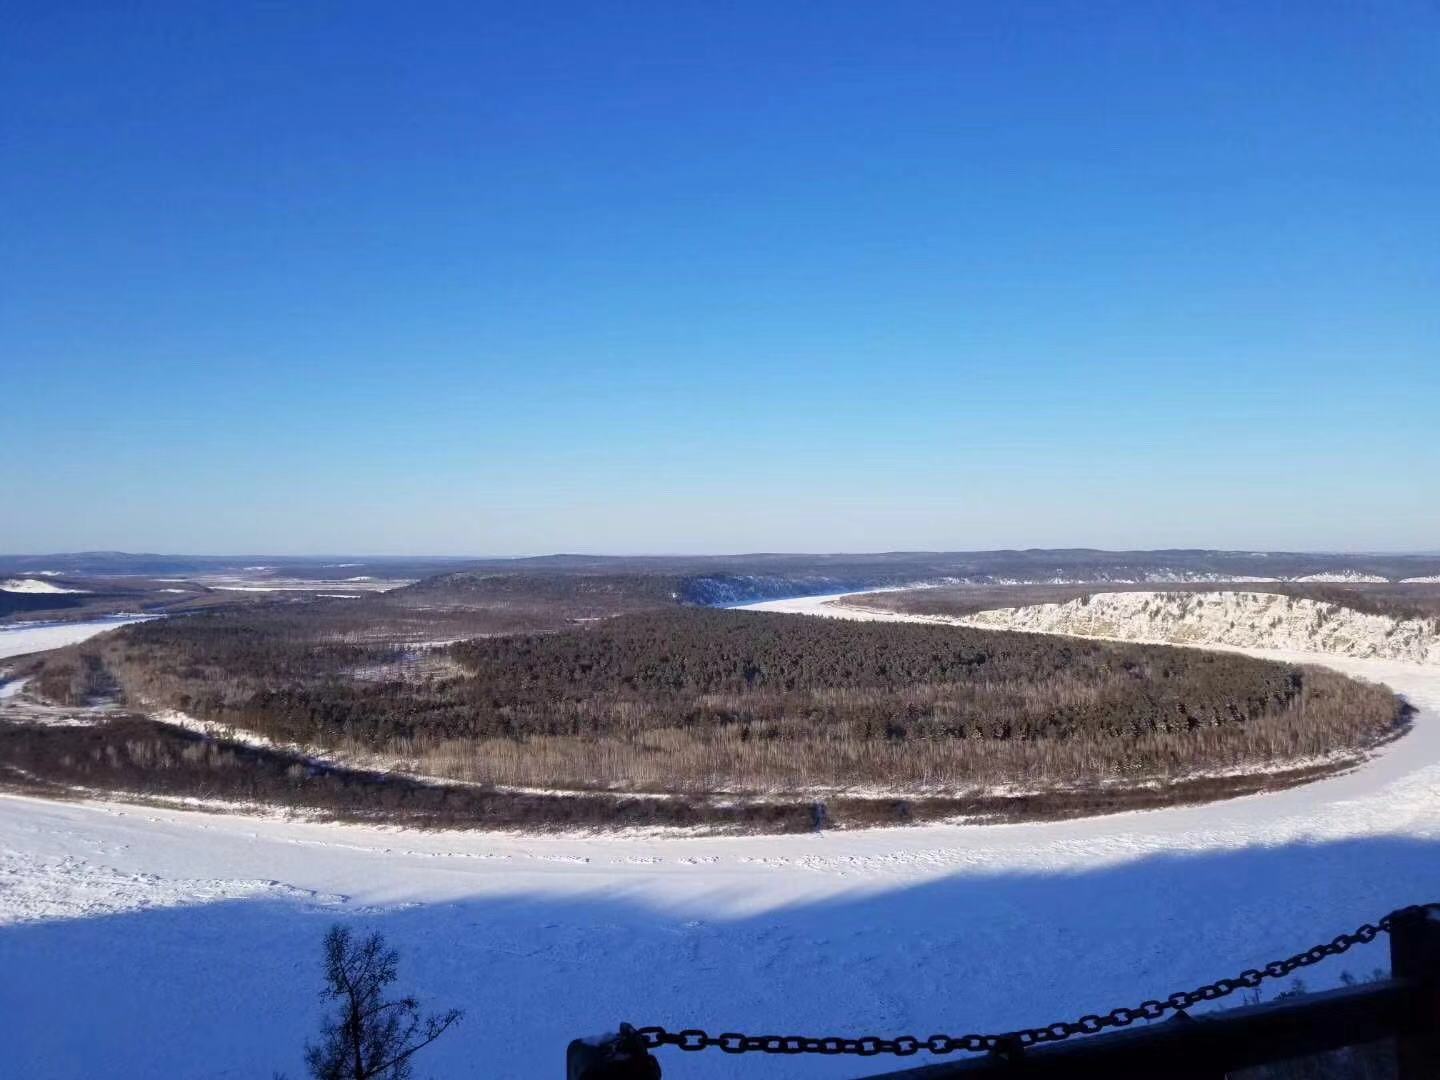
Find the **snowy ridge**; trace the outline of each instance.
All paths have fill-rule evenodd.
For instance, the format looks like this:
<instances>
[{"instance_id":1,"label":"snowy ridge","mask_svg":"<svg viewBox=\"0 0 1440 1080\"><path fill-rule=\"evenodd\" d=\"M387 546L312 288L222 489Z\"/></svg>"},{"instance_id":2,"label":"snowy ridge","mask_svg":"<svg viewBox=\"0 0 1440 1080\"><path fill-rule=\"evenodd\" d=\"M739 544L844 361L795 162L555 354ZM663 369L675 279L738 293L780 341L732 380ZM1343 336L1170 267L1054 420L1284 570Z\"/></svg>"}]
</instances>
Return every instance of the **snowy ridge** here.
<instances>
[{"instance_id":1,"label":"snowy ridge","mask_svg":"<svg viewBox=\"0 0 1440 1080\"><path fill-rule=\"evenodd\" d=\"M1387 583L1389 579L1382 576L1347 570L1342 572L1327 572L1317 573L1296 577L1291 580L1297 583Z\"/></svg>"},{"instance_id":2,"label":"snowy ridge","mask_svg":"<svg viewBox=\"0 0 1440 1080\"><path fill-rule=\"evenodd\" d=\"M1299 650L1351 657L1393 659L1422 664L1440 664L1440 622L1363 613L1333 604L1272 594L1244 592L1188 593L1136 592L1100 594L1067 602L986 611L952 620L957 625L1137 641Z\"/></svg>"},{"instance_id":3,"label":"snowy ridge","mask_svg":"<svg viewBox=\"0 0 1440 1080\"><path fill-rule=\"evenodd\" d=\"M734 606L818 595L957 585L996 586L1053 585L1127 585L1289 583L1304 584L1386 584L1392 580L1384 576L1350 569L1317 572L1294 576L1158 567L1116 566L1072 569L1056 566L1052 572L946 574L902 577L882 572L841 576L818 574L760 574L716 573L683 577L678 596L686 602L708 606ZM1440 575L1406 578L1405 583L1440 582Z\"/></svg>"},{"instance_id":4,"label":"snowy ridge","mask_svg":"<svg viewBox=\"0 0 1440 1080\"><path fill-rule=\"evenodd\" d=\"M818 574L751 574L717 573L682 578L678 597L686 602L705 606L724 607L819 595L963 585L994 586L1047 585L1139 585L1241 583L1273 583L1285 581L1350 583L1387 582L1387 578L1350 571L1315 574L1299 578L1167 568L1142 568L1119 566L1076 573L1057 566L1052 573L1014 575L985 573L898 578L891 574L837 576Z\"/></svg>"}]
</instances>

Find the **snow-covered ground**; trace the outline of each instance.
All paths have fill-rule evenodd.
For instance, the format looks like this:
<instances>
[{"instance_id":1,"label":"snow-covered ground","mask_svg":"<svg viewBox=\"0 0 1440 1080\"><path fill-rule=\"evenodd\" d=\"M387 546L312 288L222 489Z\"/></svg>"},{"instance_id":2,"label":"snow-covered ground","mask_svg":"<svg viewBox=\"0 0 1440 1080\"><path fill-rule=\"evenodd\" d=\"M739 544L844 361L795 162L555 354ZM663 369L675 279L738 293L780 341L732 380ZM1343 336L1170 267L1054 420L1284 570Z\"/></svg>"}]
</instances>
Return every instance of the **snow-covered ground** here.
<instances>
[{"instance_id":1,"label":"snow-covered ground","mask_svg":"<svg viewBox=\"0 0 1440 1080\"><path fill-rule=\"evenodd\" d=\"M151 616L124 615L80 622L47 622L23 623L0 627L0 659L45 650L53 649L80 642L103 632L132 622L143 621Z\"/></svg>"},{"instance_id":2,"label":"snow-covered ground","mask_svg":"<svg viewBox=\"0 0 1440 1080\"><path fill-rule=\"evenodd\" d=\"M1391 659L1424 664L1440 664L1440 621L1368 614L1332 604L1276 594L1233 591L1206 593L1147 592L1099 593L1072 601L997 608L961 616L894 612L847 603L844 595L805 598L804 607L793 599L750 605L751 610L806 613L864 621L890 621L1011 630L1144 643L1173 644L1258 653L1267 649L1315 656Z\"/></svg>"},{"instance_id":3,"label":"snow-covered ground","mask_svg":"<svg viewBox=\"0 0 1440 1080\"><path fill-rule=\"evenodd\" d=\"M78 589L58 586L51 583L33 578L11 579L0 580L0 591L28 594L67 594L84 593L88 590Z\"/></svg>"},{"instance_id":4,"label":"snow-covered ground","mask_svg":"<svg viewBox=\"0 0 1440 1080\"><path fill-rule=\"evenodd\" d=\"M1298 583L1385 583L1390 580L1383 576L1365 573L1351 570L1336 572L1323 572L1300 576L1290 579Z\"/></svg>"},{"instance_id":5,"label":"snow-covered ground","mask_svg":"<svg viewBox=\"0 0 1440 1080\"><path fill-rule=\"evenodd\" d=\"M1362 612L1328 603L1267 593L1228 591L1211 593L1140 592L1102 593L1065 602L996 609L951 619L933 615L929 620L972 626L1123 640L1211 646L1224 645L1252 648L1270 647L1365 658L1386 658L1440 665L1440 619L1405 619Z\"/></svg>"},{"instance_id":6,"label":"snow-covered ground","mask_svg":"<svg viewBox=\"0 0 1440 1080\"><path fill-rule=\"evenodd\" d=\"M317 1028L316 980L319 939L332 920L384 931L403 954L402 981L431 1003L467 1007L466 1021L417 1061L421 1076L555 1077L569 1038L630 1022L784 1034L971 1032L1004 1029L1132 1004L1292 953L1403 903L1440 897L1440 665L1246 650L1325 663L1347 673L1387 681L1420 708L1414 731L1356 771L1299 789L1215 804L1052 824L930 827L783 837L519 836L324 825L103 804L0 798L0 1043L16 1076L259 1077L278 1069L302 1076L301 1045ZM885 1071L899 1062L665 1053L666 1077L838 1077ZM1383 943L1312 969L1311 986L1386 964ZM841 615L818 597L759 607Z\"/></svg>"},{"instance_id":7,"label":"snow-covered ground","mask_svg":"<svg viewBox=\"0 0 1440 1080\"><path fill-rule=\"evenodd\" d=\"M217 591L266 593L287 592L318 592L340 588L353 591L384 592L414 583L412 579L378 579L372 576L359 576L342 579L306 579L282 577L246 578L213 575L193 578L195 583Z\"/></svg>"}]
</instances>

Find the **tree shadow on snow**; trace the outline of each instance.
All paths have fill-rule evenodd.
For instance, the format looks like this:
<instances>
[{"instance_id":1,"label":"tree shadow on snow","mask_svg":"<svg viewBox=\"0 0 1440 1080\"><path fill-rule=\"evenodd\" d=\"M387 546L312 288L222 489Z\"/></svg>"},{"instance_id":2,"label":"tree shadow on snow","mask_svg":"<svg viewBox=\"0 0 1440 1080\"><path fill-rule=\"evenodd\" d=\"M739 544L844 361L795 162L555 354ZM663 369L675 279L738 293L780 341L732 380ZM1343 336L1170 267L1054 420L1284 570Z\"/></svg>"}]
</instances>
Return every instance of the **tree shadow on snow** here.
<instances>
[{"instance_id":1,"label":"tree shadow on snow","mask_svg":"<svg viewBox=\"0 0 1440 1080\"><path fill-rule=\"evenodd\" d=\"M319 940L334 920L382 931L402 955L400 989L413 988L428 1007L461 1006L468 1013L460 1026L417 1059L417 1075L441 1077L557 1077L568 1039L629 1022L767 1034L964 1034L1051 1022L1159 996L1294 953L1407 903L1440 899L1440 843L1400 837L1150 857L1071 873L961 874L881 892L867 891L736 918L710 918L658 910L624 898L520 896L365 911L344 903L232 901L0 928L0 1075L22 1077L267 1077L279 1069L300 1080L303 1042L318 1030ZM667 1077L842 1076L883 1071L894 1062L680 1054L662 1051ZM1384 940L1309 970L1307 984L1318 988L1389 965Z\"/></svg>"}]
</instances>

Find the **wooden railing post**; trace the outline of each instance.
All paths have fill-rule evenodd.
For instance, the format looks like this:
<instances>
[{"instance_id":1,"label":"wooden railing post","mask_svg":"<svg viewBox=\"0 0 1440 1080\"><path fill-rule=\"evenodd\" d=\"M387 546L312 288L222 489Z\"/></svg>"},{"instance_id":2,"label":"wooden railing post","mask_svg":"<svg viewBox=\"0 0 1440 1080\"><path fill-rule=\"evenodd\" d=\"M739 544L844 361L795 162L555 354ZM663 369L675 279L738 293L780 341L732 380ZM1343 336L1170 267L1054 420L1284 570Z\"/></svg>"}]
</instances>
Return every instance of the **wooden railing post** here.
<instances>
[{"instance_id":1,"label":"wooden railing post","mask_svg":"<svg viewBox=\"0 0 1440 1080\"><path fill-rule=\"evenodd\" d=\"M873 1080L955 1080L984 1077L1038 1080L1099 1076L1213 1080L1239 1070L1395 1039L1398 1080L1440 1080L1440 903L1393 912L1378 923L1390 933L1392 978L1191 1017L1181 1012L1174 1021L1061 1042L1067 1035L1092 1031L1093 1016L1074 1023L1053 1025L1061 1033L1042 1040L1035 1035L1052 1029L1027 1029L1012 1036L986 1036L981 1042L1000 1043L996 1053L925 1064L883 1074ZM660 1065L649 1053L649 1046L676 1045L692 1051L717 1046L733 1051L876 1053L879 1039L823 1039L729 1034L711 1037L699 1029L670 1033L661 1028L636 1029L624 1024L618 1034L569 1044L567 1080L660 1080ZM1238 986L1253 985L1247 975L1278 976L1375 939L1380 930L1368 922L1358 930L1234 980L1223 980L1197 991L1170 996L1188 1002L1222 996ZM887 1043L898 1052L913 1053L925 1044L905 1036ZM1150 1016L1149 1003L1137 1010L1114 1010L1118 1014ZM850 1049L826 1050L831 1042L852 1044Z\"/></svg>"},{"instance_id":2,"label":"wooden railing post","mask_svg":"<svg viewBox=\"0 0 1440 1080\"><path fill-rule=\"evenodd\" d=\"M593 1038L572 1040L567 1049L567 1080L661 1080L660 1064L650 1053L631 1025L621 1023L619 1032Z\"/></svg>"},{"instance_id":3,"label":"wooden railing post","mask_svg":"<svg viewBox=\"0 0 1440 1080\"><path fill-rule=\"evenodd\" d=\"M1395 918L1390 933L1392 976L1413 981L1419 986L1413 1000L1414 1013L1407 1032L1397 1037L1397 1068L1399 1080L1426 1080L1440 1076L1440 914L1433 909L1418 909Z\"/></svg>"}]
</instances>

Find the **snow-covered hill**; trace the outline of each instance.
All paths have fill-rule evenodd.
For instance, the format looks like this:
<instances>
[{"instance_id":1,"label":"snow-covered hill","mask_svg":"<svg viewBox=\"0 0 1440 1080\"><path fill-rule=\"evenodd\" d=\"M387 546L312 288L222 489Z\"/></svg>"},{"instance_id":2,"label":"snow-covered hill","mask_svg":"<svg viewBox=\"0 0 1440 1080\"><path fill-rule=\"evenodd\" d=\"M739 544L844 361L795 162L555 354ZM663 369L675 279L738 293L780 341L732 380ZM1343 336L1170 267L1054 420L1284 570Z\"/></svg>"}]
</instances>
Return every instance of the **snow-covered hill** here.
<instances>
[{"instance_id":1,"label":"snow-covered hill","mask_svg":"<svg viewBox=\"0 0 1440 1080\"><path fill-rule=\"evenodd\" d=\"M1393 659L1426 664L1440 664L1440 620L1404 619L1360 612L1333 604L1274 594L1247 592L1186 593L1128 592L1098 594L1066 602L987 611L954 620L956 624L1080 636L1195 645L1216 645L1308 651L1349 657Z\"/></svg>"},{"instance_id":2,"label":"snow-covered hill","mask_svg":"<svg viewBox=\"0 0 1440 1080\"><path fill-rule=\"evenodd\" d=\"M27 594L73 594L86 592L86 590L58 586L52 583L34 578L11 578L0 582L0 591Z\"/></svg>"}]
</instances>

